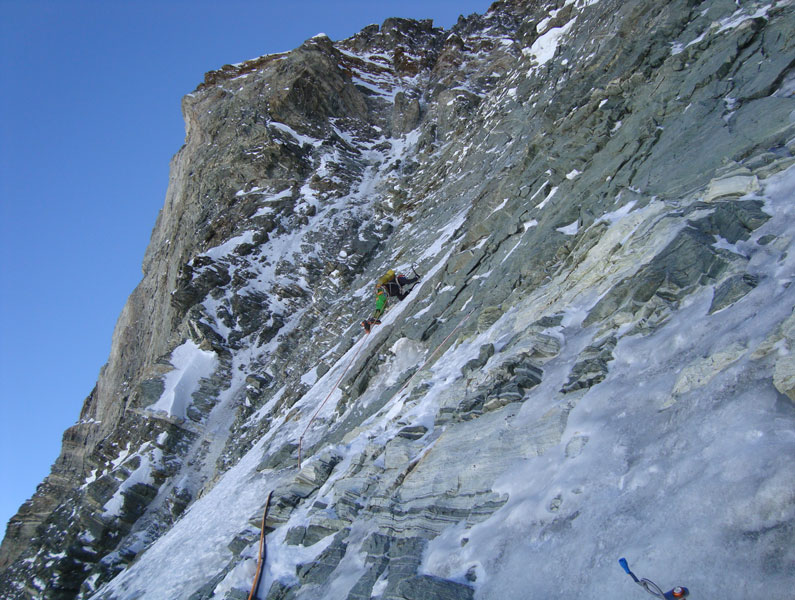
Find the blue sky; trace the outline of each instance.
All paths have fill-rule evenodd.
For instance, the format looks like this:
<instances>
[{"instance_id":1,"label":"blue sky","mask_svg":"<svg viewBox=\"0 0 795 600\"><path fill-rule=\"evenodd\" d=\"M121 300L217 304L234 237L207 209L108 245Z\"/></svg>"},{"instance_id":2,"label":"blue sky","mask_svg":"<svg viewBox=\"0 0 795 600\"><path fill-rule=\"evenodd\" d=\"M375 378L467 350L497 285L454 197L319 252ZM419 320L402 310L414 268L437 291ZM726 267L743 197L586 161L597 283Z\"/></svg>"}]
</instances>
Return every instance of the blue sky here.
<instances>
[{"instance_id":1,"label":"blue sky","mask_svg":"<svg viewBox=\"0 0 795 600\"><path fill-rule=\"evenodd\" d=\"M0 0L0 303L0 530L44 478L60 450L62 432L77 421L81 407L109 354L112 330L127 297L140 280L142 258L167 188L169 161L184 142L184 127L180 110L181 98L202 82L205 71L265 54L293 49L318 32L338 41L391 16L434 20L434 25L450 28L461 14L485 13L489 0L337 0L293 0L289 2L265 0Z\"/></svg>"}]
</instances>

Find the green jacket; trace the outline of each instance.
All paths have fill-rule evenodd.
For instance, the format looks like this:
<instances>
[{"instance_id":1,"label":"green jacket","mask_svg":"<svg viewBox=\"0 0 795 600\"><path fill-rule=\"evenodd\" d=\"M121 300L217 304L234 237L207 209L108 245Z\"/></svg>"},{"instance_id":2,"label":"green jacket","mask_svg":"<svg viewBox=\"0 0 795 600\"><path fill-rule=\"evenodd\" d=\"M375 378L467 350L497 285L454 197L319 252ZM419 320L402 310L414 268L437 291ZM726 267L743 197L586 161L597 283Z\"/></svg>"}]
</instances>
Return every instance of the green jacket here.
<instances>
[{"instance_id":1,"label":"green jacket","mask_svg":"<svg viewBox=\"0 0 795 600\"><path fill-rule=\"evenodd\" d=\"M378 319L383 312L386 306L388 298L386 291L381 285L376 288L376 308L374 318Z\"/></svg>"}]
</instances>

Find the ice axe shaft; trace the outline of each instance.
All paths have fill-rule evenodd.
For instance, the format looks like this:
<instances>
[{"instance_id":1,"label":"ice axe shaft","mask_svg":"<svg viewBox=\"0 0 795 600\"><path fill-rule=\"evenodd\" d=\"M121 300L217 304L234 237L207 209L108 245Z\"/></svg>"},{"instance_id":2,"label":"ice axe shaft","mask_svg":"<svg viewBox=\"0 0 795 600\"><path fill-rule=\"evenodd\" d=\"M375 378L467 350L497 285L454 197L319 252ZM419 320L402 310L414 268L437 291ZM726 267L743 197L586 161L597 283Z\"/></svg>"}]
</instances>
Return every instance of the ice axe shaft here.
<instances>
[{"instance_id":1,"label":"ice axe shaft","mask_svg":"<svg viewBox=\"0 0 795 600\"><path fill-rule=\"evenodd\" d=\"M663 592L655 583L650 580L645 578L639 579L630 569L626 558L619 558L619 564L628 575L639 585L650 594L664 600L676 600L681 598L685 598L689 596L689 591L687 588L680 586L673 588L667 592Z\"/></svg>"}]
</instances>

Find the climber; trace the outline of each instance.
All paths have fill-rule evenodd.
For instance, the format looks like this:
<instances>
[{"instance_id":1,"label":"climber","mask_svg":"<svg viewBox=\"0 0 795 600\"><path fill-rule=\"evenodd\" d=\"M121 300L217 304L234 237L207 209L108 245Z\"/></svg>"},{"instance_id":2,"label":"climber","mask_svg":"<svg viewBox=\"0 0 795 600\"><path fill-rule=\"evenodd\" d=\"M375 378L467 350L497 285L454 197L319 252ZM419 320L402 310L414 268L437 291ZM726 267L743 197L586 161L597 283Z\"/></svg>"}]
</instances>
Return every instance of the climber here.
<instances>
[{"instance_id":1,"label":"climber","mask_svg":"<svg viewBox=\"0 0 795 600\"><path fill-rule=\"evenodd\" d=\"M395 274L395 270L389 269L386 274L381 277L377 280L375 288L376 300L376 307L372 318L361 321L366 333L370 332L372 325L380 324L380 317L383 313L386 307L389 296L396 297L400 300L405 299L408 295L416 282L421 279L412 266L415 277L410 278L402 274Z\"/></svg>"}]
</instances>

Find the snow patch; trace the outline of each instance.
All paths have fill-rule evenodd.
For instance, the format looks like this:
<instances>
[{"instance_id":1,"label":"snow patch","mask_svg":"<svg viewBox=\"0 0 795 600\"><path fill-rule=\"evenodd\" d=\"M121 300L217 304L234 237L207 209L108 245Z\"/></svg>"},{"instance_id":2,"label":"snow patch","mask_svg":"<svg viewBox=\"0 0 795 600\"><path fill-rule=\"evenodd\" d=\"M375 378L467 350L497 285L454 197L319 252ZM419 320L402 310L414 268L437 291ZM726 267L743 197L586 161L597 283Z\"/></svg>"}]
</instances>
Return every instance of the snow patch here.
<instances>
[{"instance_id":1,"label":"snow patch","mask_svg":"<svg viewBox=\"0 0 795 600\"><path fill-rule=\"evenodd\" d=\"M271 121L269 125L291 136L302 146L306 144L316 147L320 146L322 144L323 140L300 134L287 125L276 121Z\"/></svg>"},{"instance_id":2,"label":"snow patch","mask_svg":"<svg viewBox=\"0 0 795 600\"><path fill-rule=\"evenodd\" d=\"M188 340L172 352L171 363L176 369L165 376L165 388L159 400L147 409L153 412L164 412L170 416L180 418L185 418L187 409L193 402L192 396L198 390L201 379L210 376L216 368L218 361L216 354L211 351L201 350L192 340Z\"/></svg>"},{"instance_id":3,"label":"snow patch","mask_svg":"<svg viewBox=\"0 0 795 600\"><path fill-rule=\"evenodd\" d=\"M578 223L575 219L575 221L568 225L556 229L557 231L569 236L577 234L579 227Z\"/></svg>"},{"instance_id":4,"label":"snow patch","mask_svg":"<svg viewBox=\"0 0 795 600\"><path fill-rule=\"evenodd\" d=\"M553 187L543 201L535 207L539 210L543 209L547 204L554 196L556 193L558 189L557 185L556 187Z\"/></svg>"},{"instance_id":5,"label":"snow patch","mask_svg":"<svg viewBox=\"0 0 795 600\"><path fill-rule=\"evenodd\" d=\"M523 54L533 57L537 61L537 66L541 66L545 64L553 58L561 38L568 33L577 19L571 19L567 24L562 27L553 28L548 31L535 40L535 42L528 48L523 49Z\"/></svg>"}]
</instances>

